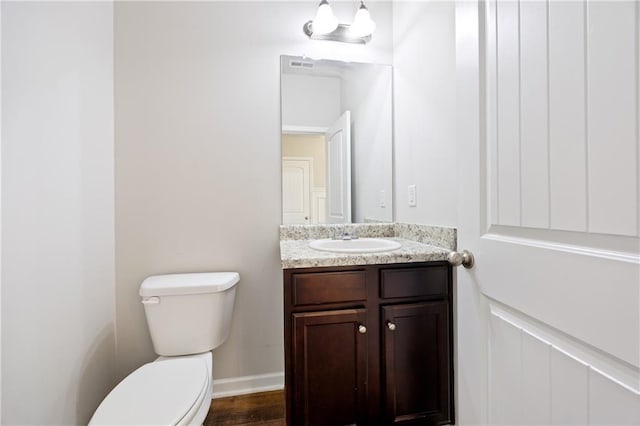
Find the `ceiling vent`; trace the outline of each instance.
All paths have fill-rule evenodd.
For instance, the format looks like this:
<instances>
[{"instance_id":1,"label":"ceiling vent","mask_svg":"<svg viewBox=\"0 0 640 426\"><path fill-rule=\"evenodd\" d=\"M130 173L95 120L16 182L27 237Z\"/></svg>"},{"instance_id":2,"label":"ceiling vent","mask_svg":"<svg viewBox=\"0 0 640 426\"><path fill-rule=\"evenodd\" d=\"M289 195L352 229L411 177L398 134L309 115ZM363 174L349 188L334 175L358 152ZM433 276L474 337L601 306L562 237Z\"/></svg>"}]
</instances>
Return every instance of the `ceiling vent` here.
<instances>
[{"instance_id":1,"label":"ceiling vent","mask_svg":"<svg viewBox=\"0 0 640 426\"><path fill-rule=\"evenodd\" d=\"M290 67L296 69L313 69L315 63L303 61L297 60L291 60L289 64Z\"/></svg>"}]
</instances>

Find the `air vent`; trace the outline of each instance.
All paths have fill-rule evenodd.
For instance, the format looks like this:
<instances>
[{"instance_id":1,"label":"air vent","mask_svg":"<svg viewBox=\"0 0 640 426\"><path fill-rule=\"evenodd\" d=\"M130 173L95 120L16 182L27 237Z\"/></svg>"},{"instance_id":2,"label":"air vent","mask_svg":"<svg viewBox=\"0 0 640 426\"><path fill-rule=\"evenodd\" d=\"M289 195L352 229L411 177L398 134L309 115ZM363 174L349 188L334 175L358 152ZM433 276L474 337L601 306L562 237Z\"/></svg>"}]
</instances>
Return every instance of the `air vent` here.
<instances>
[{"instance_id":1,"label":"air vent","mask_svg":"<svg viewBox=\"0 0 640 426\"><path fill-rule=\"evenodd\" d=\"M315 65L311 62L307 62L298 60L291 60L289 64L291 68L304 69L312 69Z\"/></svg>"}]
</instances>

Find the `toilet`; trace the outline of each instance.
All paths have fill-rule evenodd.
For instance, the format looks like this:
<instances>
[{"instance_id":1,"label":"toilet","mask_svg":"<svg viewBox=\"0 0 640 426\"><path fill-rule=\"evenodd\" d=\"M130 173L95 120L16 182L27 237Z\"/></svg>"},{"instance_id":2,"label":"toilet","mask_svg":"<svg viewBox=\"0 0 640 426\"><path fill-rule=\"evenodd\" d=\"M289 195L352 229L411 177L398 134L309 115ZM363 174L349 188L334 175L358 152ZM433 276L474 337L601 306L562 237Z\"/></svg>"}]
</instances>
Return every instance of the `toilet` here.
<instances>
[{"instance_id":1,"label":"toilet","mask_svg":"<svg viewBox=\"0 0 640 426\"><path fill-rule=\"evenodd\" d=\"M222 344L229 334L235 296L236 285L240 279L237 272L216 272L161 275L149 277L143 281L140 291L154 350L160 356L154 361L143 365L120 382L101 403L90 420L89 425L202 425L211 405L213 356L211 351Z\"/></svg>"}]
</instances>

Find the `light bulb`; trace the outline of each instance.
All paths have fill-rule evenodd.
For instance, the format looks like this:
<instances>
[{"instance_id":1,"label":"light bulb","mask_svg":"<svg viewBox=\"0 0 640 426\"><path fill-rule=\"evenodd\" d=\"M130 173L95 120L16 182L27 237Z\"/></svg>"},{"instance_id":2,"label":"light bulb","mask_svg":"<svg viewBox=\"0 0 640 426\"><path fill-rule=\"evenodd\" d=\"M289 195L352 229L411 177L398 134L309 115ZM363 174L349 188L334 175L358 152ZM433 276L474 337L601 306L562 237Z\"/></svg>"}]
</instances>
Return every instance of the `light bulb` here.
<instances>
[{"instance_id":1,"label":"light bulb","mask_svg":"<svg viewBox=\"0 0 640 426\"><path fill-rule=\"evenodd\" d=\"M330 33L334 31L338 26L338 21L333 13L331 8L327 0L322 0L319 6L315 17L312 22L312 28L313 34L318 35L322 35Z\"/></svg>"},{"instance_id":2,"label":"light bulb","mask_svg":"<svg viewBox=\"0 0 640 426\"><path fill-rule=\"evenodd\" d=\"M370 14L368 10L361 0L361 4L356 14L353 22L350 28L350 32L352 36L359 37L364 37L370 35L374 30L376 26L375 22L371 18Z\"/></svg>"}]
</instances>

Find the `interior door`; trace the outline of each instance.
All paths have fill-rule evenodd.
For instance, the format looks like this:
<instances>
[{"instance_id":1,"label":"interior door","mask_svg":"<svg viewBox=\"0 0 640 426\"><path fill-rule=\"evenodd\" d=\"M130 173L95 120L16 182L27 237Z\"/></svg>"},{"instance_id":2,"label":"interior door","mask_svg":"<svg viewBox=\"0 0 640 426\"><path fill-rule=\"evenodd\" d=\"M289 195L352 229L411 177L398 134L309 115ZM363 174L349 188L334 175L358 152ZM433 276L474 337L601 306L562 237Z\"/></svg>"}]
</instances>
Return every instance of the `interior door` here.
<instances>
[{"instance_id":1,"label":"interior door","mask_svg":"<svg viewBox=\"0 0 640 426\"><path fill-rule=\"evenodd\" d=\"M347 110L330 126L326 134L327 148L327 197L326 201L327 205L327 223L351 223L351 150L350 111Z\"/></svg>"},{"instance_id":2,"label":"interior door","mask_svg":"<svg viewBox=\"0 0 640 426\"><path fill-rule=\"evenodd\" d=\"M312 159L308 158L303 158L283 157L282 164L283 224L306 224L310 223L311 177Z\"/></svg>"},{"instance_id":3,"label":"interior door","mask_svg":"<svg viewBox=\"0 0 640 426\"><path fill-rule=\"evenodd\" d=\"M543 2L491 1L483 2L460 1L456 5L456 31L459 180L459 247L476 255L473 269L457 268L457 416L460 424L640 424L640 299L638 181L638 110L639 5L635 2L557 1Z\"/></svg>"}]
</instances>

